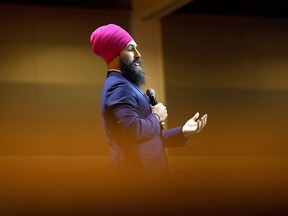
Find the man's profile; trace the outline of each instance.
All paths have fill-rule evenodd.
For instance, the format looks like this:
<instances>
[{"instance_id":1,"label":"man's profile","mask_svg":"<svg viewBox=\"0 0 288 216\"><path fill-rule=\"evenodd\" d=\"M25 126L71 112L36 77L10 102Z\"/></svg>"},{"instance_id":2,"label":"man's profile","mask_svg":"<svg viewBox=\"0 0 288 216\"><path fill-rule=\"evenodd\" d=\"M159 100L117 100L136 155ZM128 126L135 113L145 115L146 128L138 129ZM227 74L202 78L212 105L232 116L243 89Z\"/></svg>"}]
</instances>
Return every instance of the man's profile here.
<instances>
[{"instance_id":1,"label":"man's profile","mask_svg":"<svg viewBox=\"0 0 288 216\"><path fill-rule=\"evenodd\" d=\"M207 115L203 115L199 120L199 113L197 113L182 126L169 129L161 130L160 122L163 122L167 117L167 111L165 106L161 103L152 106L148 98L140 88L146 82L142 64L141 55L137 48L137 44L129 33L114 23L98 27L90 36L90 42L94 53L102 58L107 63L107 77L103 87L101 101L101 107L103 122L110 148L111 160L112 167L118 171L137 171L145 173L152 173L159 174L167 172L167 165L165 152L164 148L171 146L182 146L186 144L188 135L200 132L207 123Z\"/></svg>"}]
</instances>

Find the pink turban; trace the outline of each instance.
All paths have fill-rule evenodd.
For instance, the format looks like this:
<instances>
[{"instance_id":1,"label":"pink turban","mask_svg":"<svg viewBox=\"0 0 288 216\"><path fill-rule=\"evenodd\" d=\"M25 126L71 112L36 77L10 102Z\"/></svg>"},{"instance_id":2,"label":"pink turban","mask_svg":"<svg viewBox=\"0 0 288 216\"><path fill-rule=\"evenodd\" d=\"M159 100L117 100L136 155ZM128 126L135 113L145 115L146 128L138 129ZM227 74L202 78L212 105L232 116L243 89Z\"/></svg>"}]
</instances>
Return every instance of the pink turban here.
<instances>
[{"instance_id":1,"label":"pink turban","mask_svg":"<svg viewBox=\"0 0 288 216\"><path fill-rule=\"evenodd\" d=\"M126 46L133 39L130 34L120 27L114 24L107 24L109 25L105 25L98 28L91 34L90 39L90 44L91 42L93 52L97 55L101 57L105 60L107 64L111 62L114 58L118 56L120 53Z\"/></svg>"}]
</instances>

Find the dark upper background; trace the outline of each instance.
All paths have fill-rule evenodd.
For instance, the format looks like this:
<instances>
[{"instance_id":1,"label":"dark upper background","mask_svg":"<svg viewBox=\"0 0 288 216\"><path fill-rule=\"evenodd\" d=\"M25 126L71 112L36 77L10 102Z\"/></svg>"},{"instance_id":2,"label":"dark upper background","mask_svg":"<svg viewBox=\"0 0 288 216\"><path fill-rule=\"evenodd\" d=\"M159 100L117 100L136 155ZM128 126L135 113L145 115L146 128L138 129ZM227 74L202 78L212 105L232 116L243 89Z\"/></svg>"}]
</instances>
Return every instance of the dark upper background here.
<instances>
[{"instance_id":1,"label":"dark upper background","mask_svg":"<svg viewBox=\"0 0 288 216\"><path fill-rule=\"evenodd\" d=\"M263 0L201 0L195 0L193 1L177 11L175 12L182 13L198 13L230 15L238 15L259 16L282 17L288 17L288 0L275 0L271 1ZM40 0L1 0L0 3L14 4L31 5L39 5L63 7L82 7L114 9L124 10L128 10L132 9L132 4L130 0L109 0L111 1L103 0Z\"/></svg>"}]
</instances>

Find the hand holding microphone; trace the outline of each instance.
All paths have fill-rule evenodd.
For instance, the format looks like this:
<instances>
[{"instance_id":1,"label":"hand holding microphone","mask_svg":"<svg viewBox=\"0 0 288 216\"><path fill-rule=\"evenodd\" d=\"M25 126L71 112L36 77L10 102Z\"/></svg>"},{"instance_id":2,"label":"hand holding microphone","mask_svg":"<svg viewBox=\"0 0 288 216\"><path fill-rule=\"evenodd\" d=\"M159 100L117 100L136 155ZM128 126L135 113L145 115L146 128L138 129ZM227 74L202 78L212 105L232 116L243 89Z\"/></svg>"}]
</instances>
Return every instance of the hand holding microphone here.
<instances>
[{"instance_id":1,"label":"hand holding microphone","mask_svg":"<svg viewBox=\"0 0 288 216\"><path fill-rule=\"evenodd\" d=\"M158 117L159 121L159 122L163 122L164 124L164 121L167 117L168 116L166 108L162 103L160 103L156 104L157 105L151 107L151 109L152 113L153 113Z\"/></svg>"},{"instance_id":2,"label":"hand holding microphone","mask_svg":"<svg viewBox=\"0 0 288 216\"><path fill-rule=\"evenodd\" d=\"M158 118L161 125L162 130L164 129L165 125L164 121L167 117L168 116L166 107L161 103L157 103L157 101L155 95L155 91L153 89L149 88L148 90L147 88L146 94L148 97L150 101L151 106L152 105L151 109L152 113L154 113Z\"/></svg>"}]
</instances>

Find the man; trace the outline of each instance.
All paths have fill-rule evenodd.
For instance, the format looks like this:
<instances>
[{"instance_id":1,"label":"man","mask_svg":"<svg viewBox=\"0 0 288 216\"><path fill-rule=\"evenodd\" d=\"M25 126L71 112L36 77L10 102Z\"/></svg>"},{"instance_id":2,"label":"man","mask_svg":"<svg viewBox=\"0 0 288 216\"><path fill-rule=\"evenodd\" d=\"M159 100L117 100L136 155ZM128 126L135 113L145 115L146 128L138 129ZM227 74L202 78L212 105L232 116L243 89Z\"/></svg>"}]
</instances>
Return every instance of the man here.
<instances>
[{"instance_id":1,"label":"man","mask_svg":"<svg viewBox=\"0 0 288 216\"><path fill-rule=\"evenodd\" d=\"M200 132L206 124L207 120L207 115L202 116L198 121L199 113L196 114L182 126L161 131L160 122L163 122L167 117L167 111L165 106L161 103L151 106L147 97L140 88L141 85L145 84L145 80L140 53L137 49L137 45L130 34L120 27L114 24L108 24L98 28L91 34L90 39L93 52L97 55L101 57L106 61L108 70L107 74L107 78L104 84L101 101L101 106L103 121L110 147L112 167L119 171L137 171L145 173L152 173L159 174L167 172L167 167L164 147L185 145L187 136L191 134Z\"/></svg>"}]
</instances>

